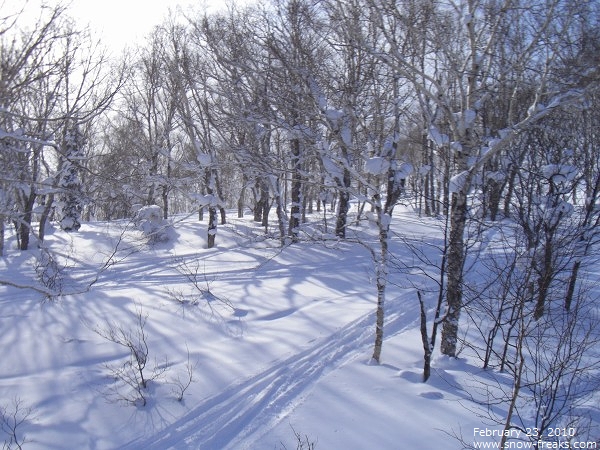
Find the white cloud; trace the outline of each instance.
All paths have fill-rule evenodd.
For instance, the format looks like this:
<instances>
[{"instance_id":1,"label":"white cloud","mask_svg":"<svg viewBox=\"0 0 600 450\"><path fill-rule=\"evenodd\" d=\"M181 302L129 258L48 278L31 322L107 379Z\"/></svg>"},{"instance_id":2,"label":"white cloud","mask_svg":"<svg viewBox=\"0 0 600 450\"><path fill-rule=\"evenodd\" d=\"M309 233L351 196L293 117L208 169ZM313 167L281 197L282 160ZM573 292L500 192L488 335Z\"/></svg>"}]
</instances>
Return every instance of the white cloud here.
<instances>
[{"instance_id":1,"label":"white cloud","mask_svg":"<svg viewBox=\"0 0 600 450\"><path fill-rule=\"evenodd\" d=\"M114 53L118 53L126 47L141 43L154 27L162 22L168 15L170 10L175 12L179 10L188 11L209 11L223 8L229 0L105 0L101 1L91 0L71 0L68 4L68 15L72 17L78 22L79 28L88 26L98 38L102 40L103 44ZM59 4L58 0L22 0L8 3L9 8L2 3L3 13L7 16L18 13L25 3L25 8L20 18L22 22L34 24L40 13L41 4L45 3L48 7L53 7ZM234 0L234 3L247 3L247 0Z\"/></svg>"}]
</instances>

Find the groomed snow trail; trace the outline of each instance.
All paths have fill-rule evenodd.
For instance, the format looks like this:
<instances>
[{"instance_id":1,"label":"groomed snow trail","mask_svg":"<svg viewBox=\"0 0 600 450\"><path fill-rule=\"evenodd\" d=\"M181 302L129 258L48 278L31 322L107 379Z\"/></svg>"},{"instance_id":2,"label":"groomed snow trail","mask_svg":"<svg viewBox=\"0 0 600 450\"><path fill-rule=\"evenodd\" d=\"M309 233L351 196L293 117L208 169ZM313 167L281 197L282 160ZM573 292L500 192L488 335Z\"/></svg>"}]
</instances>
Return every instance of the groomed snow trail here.
<instances>
[{"instance_id":1,"label":"groomed snow trail","mask_svg":"<svg viewBox=\"0 0 600 450\"><path fill-rule=\"evenodd\" d=\"M203 401L200 405L172 424L151 437L134 440L122 448L129 449L163 450L168 449L250 449L254 441L269 431L292 411L296 405L300 404L310 388L324 375L350 361L363 352L373 343L374 311L346 325L330 336L320 340L312 347L277 363L260 373L229 387L222 392ZM388 338L408 328L415 322L416 309L408 307L402 311L388 311L385 333Z\"/></svg>"}]
</instances>

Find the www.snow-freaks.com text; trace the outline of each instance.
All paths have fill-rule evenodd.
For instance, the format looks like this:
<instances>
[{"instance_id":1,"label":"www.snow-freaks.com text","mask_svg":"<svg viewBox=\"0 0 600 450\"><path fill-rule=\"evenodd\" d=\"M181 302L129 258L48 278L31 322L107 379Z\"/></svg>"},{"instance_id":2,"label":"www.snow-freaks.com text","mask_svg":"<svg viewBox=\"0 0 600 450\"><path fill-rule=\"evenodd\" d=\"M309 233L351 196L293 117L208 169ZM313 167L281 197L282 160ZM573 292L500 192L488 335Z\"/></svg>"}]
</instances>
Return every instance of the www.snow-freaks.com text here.
<instances>
[{"instance_id":1,"label":"www.snow-freaks.com text","mask_svg":"<svg viewBox=\"0 0 600 450\"><path fill-rule=\"evenodd\" d=\"M598 449L598 442L588 441L580 441L576 439L577 431L575 428L555 428L546 430L543 435L538 428L515 429L501 429L483 428L475 427L473 430L473 448L478 449L590 449ZM508 438L502 442L503 437Z\"/></svg>"}]
</instances>

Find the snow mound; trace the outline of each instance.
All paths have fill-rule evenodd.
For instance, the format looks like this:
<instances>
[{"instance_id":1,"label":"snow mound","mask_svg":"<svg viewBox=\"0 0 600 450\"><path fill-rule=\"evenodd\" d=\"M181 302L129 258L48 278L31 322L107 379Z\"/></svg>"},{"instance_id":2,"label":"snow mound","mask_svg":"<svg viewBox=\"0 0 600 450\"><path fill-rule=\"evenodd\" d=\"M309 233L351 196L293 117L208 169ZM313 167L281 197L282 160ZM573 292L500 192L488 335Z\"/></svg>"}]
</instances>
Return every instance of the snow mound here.
<instances>
[{"instance_id":1,"label":"snow mound","mask_svg":"<svg viewBox=\"0 0 600 450\"><path fill-rule=\"evenodd\" d=\"M148 238L150 243L165 242L169 241L171 227L169 221L163 218L163 211L161 207L157 205L150 205L140 208L137 212L134 219L134 223L144 236Z\"/></svg>"}]
</instances>

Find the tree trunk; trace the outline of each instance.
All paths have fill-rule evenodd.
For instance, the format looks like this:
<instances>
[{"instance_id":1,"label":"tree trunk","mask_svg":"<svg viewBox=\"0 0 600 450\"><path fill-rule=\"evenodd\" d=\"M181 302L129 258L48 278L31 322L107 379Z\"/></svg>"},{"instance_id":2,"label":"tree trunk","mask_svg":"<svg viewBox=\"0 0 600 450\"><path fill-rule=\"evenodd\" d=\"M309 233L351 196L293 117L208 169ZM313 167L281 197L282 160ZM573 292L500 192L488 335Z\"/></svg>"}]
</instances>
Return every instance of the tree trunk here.
<instances>
[{"instance_id":1,"label":"tree trunk","mask_svg":"<svg viewBox=\"0 0 600 450\"><path fill-rule=\"evenodd\" d=\"M343 179L339 191L339 195L338 210L337 214L335 235L343 239L346 237L347 220L347 216L350 206L350 196L349 189L351 181L351 174L345 167L343 173Z\"/></svg>"},{"instance_id":2,"label":"tree trunk","mask_svg":"<svg viewBox=\"0 0 600 450\"><path fill-rule=\"evenodd\" d=\"M163 215L163 219L167 220L169 216L170 212L169 193L169 186L172 175L172 172L170 143L168 143L168 148L169 148L167 161L166 178L167 178L162 188Z\"/></svg>"},{"instance_id":3,"label":"tree trunk","mask_svg":"<svg viewBox=\"0 0 600 450\"><path fill-rule=\"evenodd\" d=\"M243 218L244 216L244 207L243 196L246 194L243 192L243 190L238 199L237 206L237 217L239 218Z\"/></svg>"},{"instance_id":4,"label":"tree trunk","mask_svg":"<svg viewBox=\"0 0 600 450\"><path fill-rule=\"evenodd\" d=\"M223 192L221 186L219 174L214 168L211 173L212 178L214 181L214 190L216 190L217 197L220 199L224 199ZM220 220L220 224L224 226L227 222L226 217L226 211L223 206L219 206Z\"/></svg>"},{"instance_id":5,"label":"tree trunk","mask_svg":"<svg viewBox=\"0 0 600 450\"><path fill-rule=\"evenodd\" d=\"M244 216L244 205L246 193L246 189L247 179L246 175L243 175L243 184L238 198L237 207L237 217L239 218L243 218Z\"/></svg>"},{"instance_id":6,"label":"tree trunk","mask_svg":"<svg viewBox=\"0 0 600 450\"><path fill-rule=\"evenodd\" d=\"M158 152L153 152L150 162L151 163L150 168L148 174L148 178L150 179L150 183L149 190L147 195L146 204L151 205L155 204L155 184L156 177L158 173L158 159L159 157Z\"/></svg>"},{"instance_id":7,"label":"tree trunk","mask_svg":"<svg viewBox=\"0 0 600 450\"><path fill-rule=\"evenodd\" d=\"M587 255L593 241L589 235L584 231L581 234L576 245L576 250L574 254L575 260L574 264L572 268L568 286L565 298L565 310L570 311L581 264L581 258ZM590 179L587 183L586 194L586 214L582 224L582 229L587 230L594 226L592 222L596 208L596 202L600 192L600 173L597 173L594 182L591 181L591 174L589 175ZM591 189L589 186L593 186Z\"/></svg>"},{"instance_id":8,"label":"tree trunk","mask_svg":"<svg viewBox=\"0 0 600 450\"><path fill-rule=\"evenodd\" d=\"M292 160L291 200L290 217L288 236L291 238L292 242L297 242L300 226L300 222L302 214L302 178L300 173L301 165L301 144L298 138L292 140L291 144Z\"/></svg>"},{"instance_id":9,"label":"tree trunk","mask_svg":"<svg viewBox=\"0 0 600 450\"><path fill-rule=\"evenodd\" d=\"M389 232L393 210L402 192L403 184L403 180L397 180L395 172L391 163L389 168L387 176L387 188L385 205L381 208L379 193L374 196L374 202L376 209L378 218L377 222L379 229L379 240L380 252L378 260L375 257L375 266L377 289L376 328L374 351L372 359L374 362L379 363L382 349L383 341L385 309L385 301L389 267ZM393 144L393 154L395 154L397 143Z\"/></svg>"},{"instance_id":10,"label":"tree trunk","mask_svg":"<svg viewBox=\"0 0 600 450\"><path fill-rule=\"evenodd\" d=\"M260 222L263 226L265 225L264 221L267 220L267 226L268 224L268 217L266 220L263 216L267 207L268 199L268 189L265 185L264 180L258 179L255 181L254 194L255 203L253 213L254 213L253 220L256 222Z\"/></svg>"},{"instance_id":11,"label":"tree trunk","mask_svg":"<svg viewBox=\"0 0 600 450\"><path fill-rule=\"evenodd\" d=\"M515 183L516 177L518 173L518 169L519 168L512 164L509 170L509 175L507 183L507 188L504 200L504 217L508 218L511 214L511 206L512 198L514 193Z\"/></svg>"},{"instance_id":12,"label":"tree trunk","mask_svg":"<svg viewBox=\"0 0 600 450\"><path fill-rule=\"evenodd\" d=\"M263 182L263 186L261 190L261 205L262 209L261 214L262 219L261 224L263 227L266 235L268 233L269 221L269 215L271 207L269 196L269 189L267 183Z\"/></svg>"},{"instance_id":13,"label":"tree trunk","mask_svg":"<svg viewBox=\"0 0 600 450\"><path fill-rule=\"evenodd\" d=\"M431 363L432 347L430 344L427 328L427 321L425 307L420 291L417 291L417 294L420 307L420 329L424 352L423 380L423 382L427 382L430 377L431 369Z\"/></svg>"},{"instance_id":14,"label":"tree trunk","mask_svg":"<svg viewBox=\"0 0 600 450\"><path fill-rule=\"evenodd\" d=\"M54 195L55 194L51 193L46 200L46 205L45 203L44 209L41 215L39 224L38 237L40 242L43 242L45 237L45 231L47 223L54 201Z\"/></svg>"},{"instance_id":15,"label":"tree trunk","mask_svg":"<svg viewBox=\"0 0 600 450\"><path fill-rule=\"evenodd\" d=\"M488 193L487 197L488 201L489 216L491 221L496 221L498 212L500 208L501 194L503 185L495 180L488 180L487 189Z\"/></svg>"},{"instance_id":16,"label":"tree trunk","mask_svg":"<svg viewBox=\"0 0 600 450\"><path fill-rule=\"evenodd\" d=\"M551 283L554 275L553 256L553 233L546 235L546 240L544 248L543 268L538 280L538 291L534 315L534 319L538 320L543 316L547 298Z\"/></svg>"},{"instance_id":17,"label":"tree trunk","mask_svg":"<svg viewBox=\"0 0 600 450\"><path fill-rule=\"evenodd\" d=\"M2 215L0 215L0 257L4 256L5 236L5 217Z\"/></svg>"},{"instance_id":18,"label":"tree trunk","mask_svg":"<svg viewBox=\"0 0 600 450\"><path fill-rule=\"evenodd\" d=\"M162 193L161 193L163 205L163 219L168 219L169 215L169 210L168 191L168 187L166 184L162 186Z\"/></svg>"},{"instance_id":19,"label":"tree trunk","mask_svg":"<svg viewBox=\"0 0 600 450\"><path fill-rule=\"evenodd\" d=\"M205 171L205 182L207 193L211 198L211 202L208 208L209 216L207 235L207 246L209 249L214 247L216 238L218 222L218 212L217 214L218 205L216 204L214 184L214 175L213 169L207 168Z\"/></svg>"},{"instance_id":20,"label":"tree trunk","mask_svg":"<svg viewBox=\"0 0 600 450\"><path fill-rule=\"evenodd\" d=\"M24 211L17 223L17 229L19 246L19 250L28 250L29 246L31 229L31 224L33 215L32 210L33 210L33 206L37 197L36 193L34 191L33 187L30 187L31 193L27 196L23 205Z\"/></svg>"},{"instance_id":21,"label":"tree trunk","mask_svg":"<svg viewBox=\"0 0 600 450\"><path fill-rule=\"evenodd\" d=\"M376 315L375 344L372 359L375 363L379 364L380 362L383 343L386 292L388 271L388 235L389 225L382 221L383 212L380 207L378 224L380 228L379 233L379 238L380 250L379 261L375 261L376 265L377 300Z\"/></svg>"},{"instance_id":22,"label":"tree trunk","mask_svg":"<svg viewBox=\"0 0 600 450\"><path fill-rule=\"evenodd\" d=\"M276 215L278 220L278 224L279 236L282 247L286 244L286 223L285 204L281 192L280 180L274 177L269 177L269 186L273 194L275 203L276 211Z\"/></svg>"},{"instance_id":23,"label":"tree trunk","mask_svg":"<svg viewBox=\"0 0 600 450\"><path fill-rule=\"evenodd\" d=\"M19 250L28 250L30 238L30 229L32 217L31 211L24 214L18 224L19 244Z\"/></svg>"},{"instance_id":24,"label":"tree trunk","mask_svg":"<svg viewBox=\"0 0 600 450\"><path fill-rule=\"evenodd\" d=\"M464 233L467 215L467 188L470 180L467 180L462 188L452 196L451 219L451 225L448 248L448 266L447 273L448 277L447 292L447 307L446 316L443 324L440 350L445 355L455 357L457 347L459 322L462 305L462 291L464 259Z\"/></svg>"},{"instance_id":25,"label":"tree trunk","mask_svg":"<svg viewBox=\"0 0 600 450\"><path fill-rule=\"evenodd\" d=\"M217 208L213 206L209 206L209 220L208 227L207 246L209 249L214 247L216 238L217 228L218 221Z\"/></svg>"}]
</instances>

